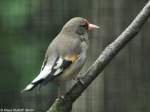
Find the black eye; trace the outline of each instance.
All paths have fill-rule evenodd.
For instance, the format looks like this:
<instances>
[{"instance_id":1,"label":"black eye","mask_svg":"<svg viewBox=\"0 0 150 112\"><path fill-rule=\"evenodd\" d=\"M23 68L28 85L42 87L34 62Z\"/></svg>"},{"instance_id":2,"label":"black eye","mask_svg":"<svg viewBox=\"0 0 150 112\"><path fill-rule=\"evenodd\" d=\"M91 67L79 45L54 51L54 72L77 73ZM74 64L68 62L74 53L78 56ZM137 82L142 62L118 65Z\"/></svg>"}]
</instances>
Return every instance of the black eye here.
<instances>
[{"instance_id":1,"label":"black eye","mask_svg":"<svg viewBox=\"0 0 150 112\"><path fill-rule=\"evenodd\" d=\"M88 23L83 23L79 26L81 26L81 28L88 29Z\"/></svg>"},{"instance_id":2,"label":"black eye","mask_svg":"<svg viewBox=\"0 0 150 112\"><path fill-rule=\"evenodd\" d=\"M81 26L85 28L87 27L87 24L82 24Z\"/></svg>"},{"instance_id":3,"label":"black eye","mask_svg":"<svg viewBox=\"0 0 150 112\"><path fill-rule=\"evenodd\" d=\"M80 27L86 29L87 31L88 27L88 21L86 20L81 20L80 23Z\"/></svg>"}]
</instances>

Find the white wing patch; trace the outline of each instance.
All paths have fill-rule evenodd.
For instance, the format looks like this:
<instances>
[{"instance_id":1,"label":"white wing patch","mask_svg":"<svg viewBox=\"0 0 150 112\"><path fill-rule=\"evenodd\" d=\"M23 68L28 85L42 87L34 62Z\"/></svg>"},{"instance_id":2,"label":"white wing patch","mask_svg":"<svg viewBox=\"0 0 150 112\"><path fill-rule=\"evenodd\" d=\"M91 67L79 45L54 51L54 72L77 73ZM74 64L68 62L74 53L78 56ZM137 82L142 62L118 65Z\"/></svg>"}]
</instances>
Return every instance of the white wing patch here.
<instances>
[{"instance_id":1,"label":"white wing patch","mask_svg":"<svg viewBox=\"0 0 150 112\"><path fill-rule=\"evenodd\" d=\"M74 57L70 59L63 58L61 57L57 57L59 58L54 58L56 59L54 63L54 64L51 65L47 63L47 60L44 60L43 65L41 69L41 71L37 77L28 85L26 87L22 92L26 91L30 91L31 90L39 84L41 84L39 83L45 84L49 81L62 74L65 69L66 69L72 64Z\"/></svg>"},{"instance_id":2,"label":"white wing patch","mask_svg":"<svg viewBox=\"0 0 150 112\"><path fill-rule=\"evenodd\" d=\"M56 76L64 70L62 69L58 69L58 71L57 69L53 75L54 76Z\"/></svg>"},{"instance_id":3,"label":"white wing patch","mask_svg":"<svg viewBox=\"0 0 150 112\"><path fill-rule=\"evenodd\" d=\"M47 61L47 59L44 59L41 69L41 72L43 70Z\"/></svg>"},{"instance_id":4,"label":"white wing patch","mask_svg":"<svg viewBox=\"0 0 150 112\"><path fill-rule=\"evenodd\" d=\"M45 79L51 72L52 66L48 65L46 65L40 73L32 82L33 83L34 83L42 79Z\"/></svg>"},{"instance_id":5,"label":"white wing patch","mask_svg":"<svg viewBox=\"0 0 150 112\"><path fill-rule=\"evenodd\" d=\"M55 71L53 75L54 76L56 76L64 70L61 68L61 67L63 63L63 59L61 57L57 60L59 61L56 61L56 64L53 68Z\"/></svg>"},{"instance_id":6,"label":"white wing patch","mask_svg":"<svg viewBox=\"0 0 150 112\"><path fill-rule=\"evenodd\" d=\"M62 73L64 69L65 70L68 66L69 65L73 62L69 61L68 61L60 57L58 60L57 62L56 60L56 64L53 68L54 71L53 76L61 75L59 74Z\"/></svg>"},{"instance_id":7,"label":"white wing patch","mask_svg":"<svg viewBox=\"0 0 150 112\"><path fill-rule=\"evenodd\" d=\"M63 63L63 59L61 58L59 58L58 61L57 60L55 67L54 65L54 69L58 69L62 64Z\"/></svg>"},{"instance_id":8,"label":"white wing patch","mask_svg":"<svg viewBox=\"0 0 150 112\"><path fill-rule=\"evenodd\" d=\"M72 62L73 61L66 60L61 57L57 58L57 59L53 65L45 65L40 73L32 82L32 83L36 83L42 80L44 80L45 83L57 76L61 74L67 67L69 67Z\"/></svg>"}]
</instances>

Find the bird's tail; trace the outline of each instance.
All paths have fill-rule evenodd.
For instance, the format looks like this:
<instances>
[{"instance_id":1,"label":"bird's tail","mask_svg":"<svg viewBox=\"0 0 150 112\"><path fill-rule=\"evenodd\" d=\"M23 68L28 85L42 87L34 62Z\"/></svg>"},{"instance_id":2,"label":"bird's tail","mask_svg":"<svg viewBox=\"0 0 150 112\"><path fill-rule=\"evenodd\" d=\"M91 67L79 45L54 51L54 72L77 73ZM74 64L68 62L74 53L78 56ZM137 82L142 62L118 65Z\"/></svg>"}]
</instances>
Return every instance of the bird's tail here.
<instances>
[{"instance_id":1,"label":"bird's tail","mask_svg":"<svg viewBox=\"0 0 150 112\"><path fill-rule=\"evenodd\" d=\"M24 93L30 91L36 87L38 85L43 82L43 79L42 79L40 80L39 80L33 83L33 82L29 84L25 87L26 88L22 90L21 93Z\"/></svg>"},{"instance_id":2,"label":"bird's tail","mask_svg":"<svg viewBox=\"0 0 150 112\"><path fill-rule=\"evenodd\" d=\"M49 66L45 66L44 68L40 73L31 83L26 86L27 87L20 92L23 93L28 91L31 91L33 89L38 85L41 84L51 71L50 67Z\"/></svg>"},{"instance_id":3,"label":"bird's tail","mask_svg":"<svg viewBox=\"0 0 150 112\"><path fill-rule=\"evenodd\" d=\"M32 90L38 85L43 82L43 79L38 79L38 80L36 79L40 76L37 76L32 82L25 87L26 88L22 90L21 93L24 93Z\"/></svg>"},{"instance_id":4,"label":"bird's tail","mask_svg":"<svg viewBox=\"0 0 150 112\"><path fill-rule=\"evenodd\" d=\"M31 83L29 84L25 87L26 88L22 90L21 93L28 92L26 91L31 91L36 85Z\"/></svg>"}]
</instances>

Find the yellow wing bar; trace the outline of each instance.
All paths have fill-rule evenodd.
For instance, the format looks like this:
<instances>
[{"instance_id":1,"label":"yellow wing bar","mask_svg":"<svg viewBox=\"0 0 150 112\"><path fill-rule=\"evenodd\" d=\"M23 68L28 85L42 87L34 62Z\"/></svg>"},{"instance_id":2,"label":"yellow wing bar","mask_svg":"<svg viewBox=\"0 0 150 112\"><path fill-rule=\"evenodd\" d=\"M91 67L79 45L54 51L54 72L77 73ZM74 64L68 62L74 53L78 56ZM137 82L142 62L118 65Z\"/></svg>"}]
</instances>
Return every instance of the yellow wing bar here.
<instances>
[{"instance_id":1,"label":"yellow wing bar","mask_svg":"<svg viewBox=\"0 0 150 112\"><path fill-rule=\"evenodd\" d=\"M77 60L79 57L79 55L78 55L72 54L74 55L68 55L63 58L66 60L68 60L73 62Z\"/></svg>"}]
</instances>

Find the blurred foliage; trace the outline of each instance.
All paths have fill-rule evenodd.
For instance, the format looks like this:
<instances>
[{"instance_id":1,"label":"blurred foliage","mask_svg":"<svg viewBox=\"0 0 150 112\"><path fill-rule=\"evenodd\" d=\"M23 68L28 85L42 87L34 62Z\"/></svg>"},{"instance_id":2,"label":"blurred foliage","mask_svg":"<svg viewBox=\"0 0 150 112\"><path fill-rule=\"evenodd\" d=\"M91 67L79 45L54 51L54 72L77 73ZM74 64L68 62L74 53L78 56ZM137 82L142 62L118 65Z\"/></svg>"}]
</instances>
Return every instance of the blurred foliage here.
<instances>
[{"instance_id":1,"label":"blurred foliage","mask_svg":"<svg viewBox=\"0 0 150 112\"><path fill-rule=\"evenodd\" d=\"M36 8L39 2L38 1L40 0L37 0L35 3L35 0L2 0L0 1L1 5L0 3L1 8L0 6L1 14L0 13L1 17L2 20L1 20L3 27L18 28L20 28L26 25L27 24L28 16L34 13L37 9L38 8ZM33 1L34 3L34 8L31 8L30 6Z\"/></svg>"}]
</instances>

